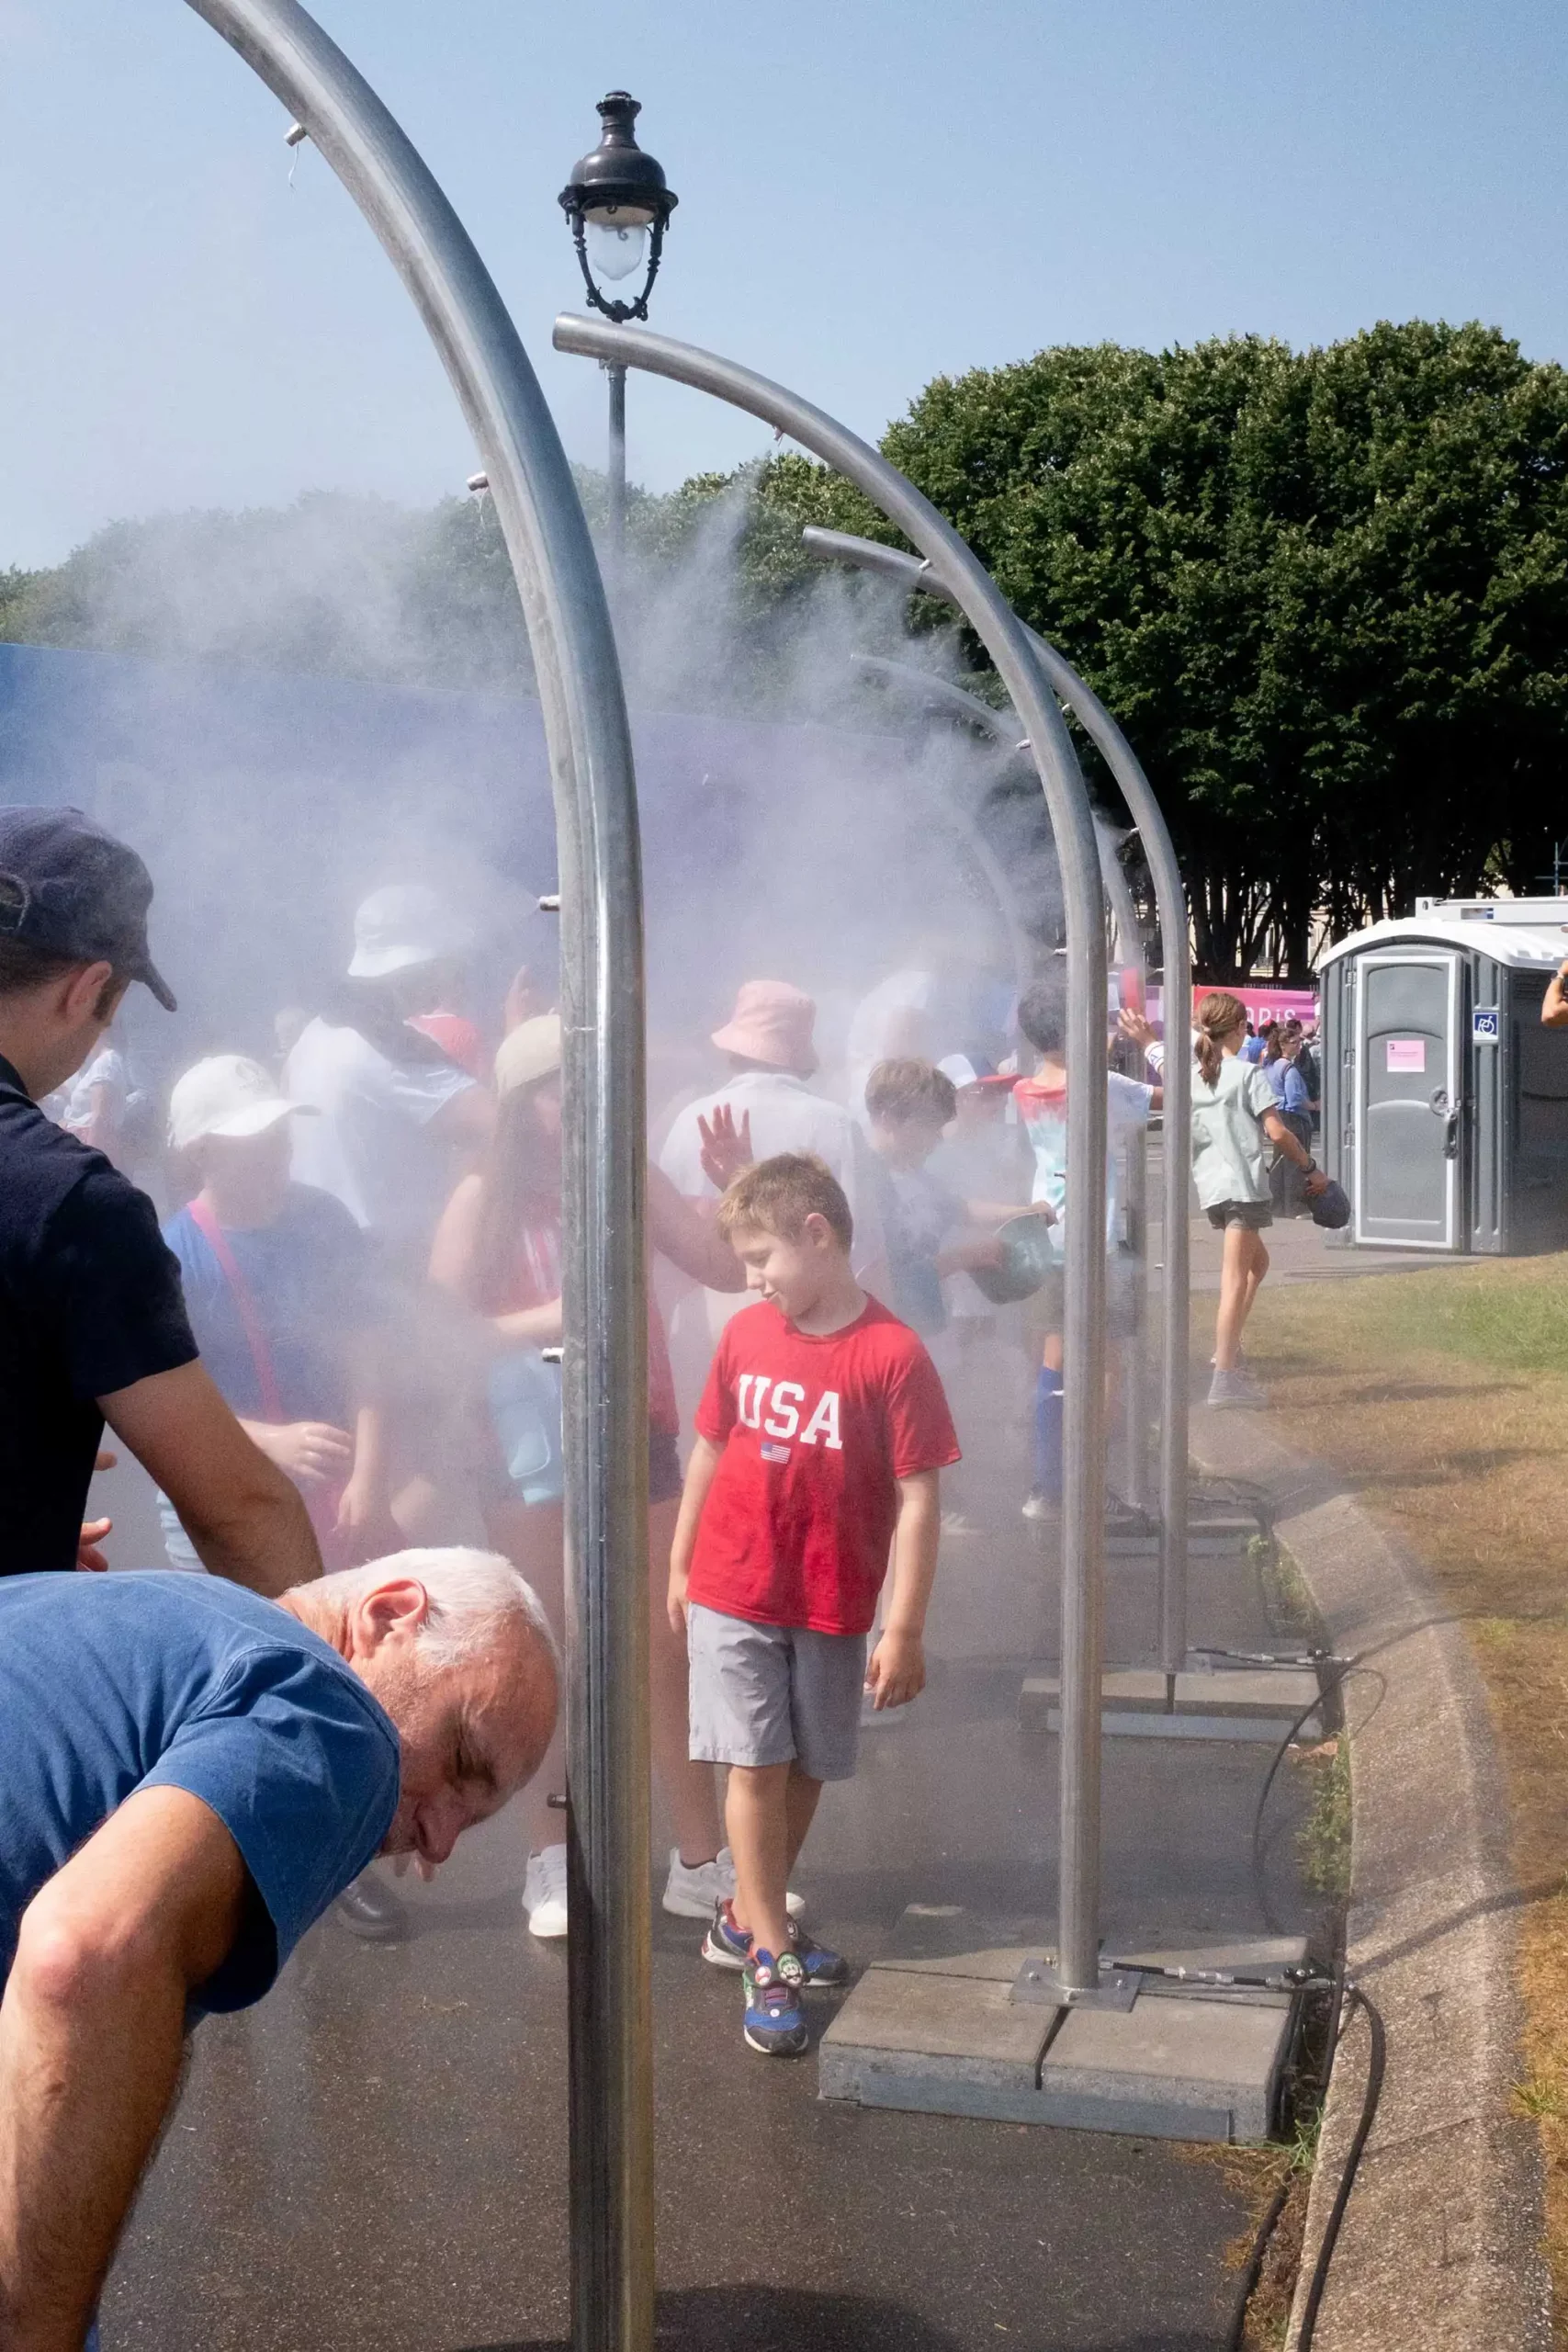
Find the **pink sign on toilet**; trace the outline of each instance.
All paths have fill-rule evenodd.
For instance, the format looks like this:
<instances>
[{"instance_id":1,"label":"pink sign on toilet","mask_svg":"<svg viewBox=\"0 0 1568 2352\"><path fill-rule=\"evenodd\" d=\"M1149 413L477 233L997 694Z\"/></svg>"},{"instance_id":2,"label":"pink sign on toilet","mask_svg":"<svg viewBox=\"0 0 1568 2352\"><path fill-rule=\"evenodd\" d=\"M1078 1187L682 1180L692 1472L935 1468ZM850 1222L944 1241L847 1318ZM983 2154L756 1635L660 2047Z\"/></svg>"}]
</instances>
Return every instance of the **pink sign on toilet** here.
<instances>
[{"instance_id":1,"label":"pink sign on toilet","mask_svg":"<svg viewBox=\"0 0 1568 2352\"><path fill-rule=\"evenodd\" d=\"M1424 1074L1426 1069L1426 1041L1422 1039L1400 1039L1391 1038L1386 1041L1386 1071Z\"/></svg>"}]
</instances>

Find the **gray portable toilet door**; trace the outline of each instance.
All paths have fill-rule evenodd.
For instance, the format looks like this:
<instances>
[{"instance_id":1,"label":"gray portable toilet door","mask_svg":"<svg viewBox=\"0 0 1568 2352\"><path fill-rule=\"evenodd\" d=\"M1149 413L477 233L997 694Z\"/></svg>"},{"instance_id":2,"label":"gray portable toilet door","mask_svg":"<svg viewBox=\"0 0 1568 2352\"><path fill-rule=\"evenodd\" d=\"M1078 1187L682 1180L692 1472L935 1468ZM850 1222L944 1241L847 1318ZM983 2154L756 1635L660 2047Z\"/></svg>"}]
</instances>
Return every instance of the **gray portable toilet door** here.
<instances>
[{"instance_id":1,"label":"gray portable toilet door","mask_svg":"<svg viewBox=\"0 0 1568 2352\"><path fill-rule=\"evenodd\" d=\"M1358 958L1355 1239L1369 1244L1443 1250L1456 1248L1460 1193L1458 1150L1460 956L1454 950L1416 946L1371 951Z\"/></svg>"}]
</instances>

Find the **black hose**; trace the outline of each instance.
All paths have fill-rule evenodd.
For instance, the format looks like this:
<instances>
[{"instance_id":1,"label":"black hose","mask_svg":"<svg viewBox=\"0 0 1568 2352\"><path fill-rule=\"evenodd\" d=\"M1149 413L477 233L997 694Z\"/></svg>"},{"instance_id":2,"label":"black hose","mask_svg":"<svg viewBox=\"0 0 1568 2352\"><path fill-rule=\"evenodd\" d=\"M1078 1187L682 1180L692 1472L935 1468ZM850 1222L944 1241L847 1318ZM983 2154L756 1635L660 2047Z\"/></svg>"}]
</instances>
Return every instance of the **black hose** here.
<instances>
[{"instance_id":1,"label":"black hose","mask_svg":"<svg viewBox=\"0 0 1568 2352\"><path fill-rule=\"evenodd\" d=\"M1347 1984L1347 1997L1366 2013L1371 2039L1367 2080L1360 2116L1347 2155L1338 2187L1324 2229L1303 2311L1296 2352L1310 2352L1321 2301L1343 2219L1381 2097L1386 2061L1386 2033L1380 2012L1358 1985Z\"/></svg>"},{"instance_id":2,"label":"black hose","mask_svg":"<svg viewBox=\"0 0 1568 2352\"><path fill-rule=\"evenodd\" d=\"M1224 2346L1224 2352L1245 2352L1247 2314L1260 2278L1269 2245L1293 2186L1295 2172L1293 2165L1282 2176L1257 2227L1242 2276ZM1329 1984L1330 2002L1325 2025L1323 2058L1317 2070L1316 2097L1319 2114L1325 2101L1341 2022L1346 1989L1346 1962L1342 1941L1337 1951Z\"/></svg>"}]
</instances>

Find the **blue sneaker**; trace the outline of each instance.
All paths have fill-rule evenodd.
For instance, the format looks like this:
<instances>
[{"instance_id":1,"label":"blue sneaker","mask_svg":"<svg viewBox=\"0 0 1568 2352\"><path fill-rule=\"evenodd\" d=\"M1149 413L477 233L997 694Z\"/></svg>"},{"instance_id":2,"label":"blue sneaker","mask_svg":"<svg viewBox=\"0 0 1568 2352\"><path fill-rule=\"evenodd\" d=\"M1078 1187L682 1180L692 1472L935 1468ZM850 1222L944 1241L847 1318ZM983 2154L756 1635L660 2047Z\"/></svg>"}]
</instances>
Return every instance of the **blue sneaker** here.
<instances>
[{"instance_id":1,"label":"blue sneaker","mask_svg":"<svg viewBox=\"0 0 1568 2352\"><path fill-rule=\"evenodd\" d=\"M803 2054L808 2047L808 2036L800 1997L805 1983L804 1968L792 1951L776 1960L764 1950L756 1951L743 1966L743 1985L746 2000L743 2020L744 2038L749 2046L762 2054L786 2056Z\"/></svg>"},{"instance_id":2,"label":"blue sneaker","mask_svg":"<svg viewBox=\"0 0 1568 2352\"><path fill-rule=\"evenodd\" d=\"M751 1941L750 1934L742 1932L735 1924L732 1901L724 1897L716 1904L713 1917L701 1947L702 1957L711 1964L738 1972L745 1968L750 1958Z\"/></svg>"},{"instance_id":3,"label":"blue sneaker","mask_svg":"<svg viewBox=\"0 0 1568 2352\"><path fill-rule=\"evenodd\" d=\"M849 1964L841 1955L817 1942L793 1919L789 1922L792 1955L801 1963L807 1989L838 1987L849 1980ZM732 1903L726 1899L716 1905L714 1918L702 1945L702 1956L711 1964L737 1971L743 1970L750 1955L750 1938L735 1925Z\"/></svg>"}]
</instances>

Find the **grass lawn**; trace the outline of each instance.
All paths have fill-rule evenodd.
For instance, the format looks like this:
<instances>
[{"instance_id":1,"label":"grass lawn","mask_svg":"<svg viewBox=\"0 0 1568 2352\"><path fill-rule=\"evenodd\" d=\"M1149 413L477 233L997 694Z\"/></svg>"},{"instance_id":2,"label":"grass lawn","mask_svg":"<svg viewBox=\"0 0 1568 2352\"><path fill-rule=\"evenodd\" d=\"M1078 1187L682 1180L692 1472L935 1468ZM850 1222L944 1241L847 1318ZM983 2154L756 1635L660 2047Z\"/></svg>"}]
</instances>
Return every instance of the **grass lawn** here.
<instances>
[{"instance_id":1,"label":"grass lawn","mask_svg":"<svg viewBox=\"0 0 1568 2352\"><path fill-rule=\"evenodd\" d=\"M1511 1785L1516 1869L1529 1899L1520 1919L1521 1963L1529 2025L1515 2101L1538 2122L1547 2168L1547 2251L1554 2278L1555 2343L1568 2348L1568 1256L1264 1288L1247 1333L1247 1355L1269 1387L1275 1424L1289 1441L1333 1465L1367 1507L1427 1562L1449 1605L1465 1617L1484 1678Z\"/></svg>"}]
</instances>

